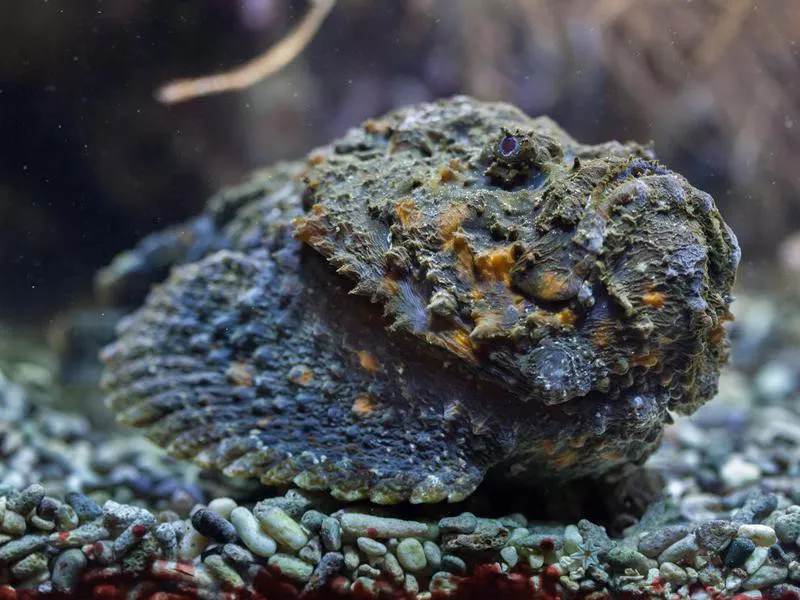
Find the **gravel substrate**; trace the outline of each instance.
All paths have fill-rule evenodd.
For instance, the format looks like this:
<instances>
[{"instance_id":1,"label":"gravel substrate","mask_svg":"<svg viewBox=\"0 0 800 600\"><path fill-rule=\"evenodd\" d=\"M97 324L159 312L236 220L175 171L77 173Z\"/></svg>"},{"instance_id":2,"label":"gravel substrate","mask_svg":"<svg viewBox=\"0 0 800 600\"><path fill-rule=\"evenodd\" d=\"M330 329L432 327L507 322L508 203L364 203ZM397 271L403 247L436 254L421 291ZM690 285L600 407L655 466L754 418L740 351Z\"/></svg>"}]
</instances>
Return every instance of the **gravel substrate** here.
<instances>
[{"instance_id":1,"label":"gravel substrate","mask_svg":"<svg viewBox=\"0 0 800 600\"><path fill-rule=\"evenodd\" d=\"M720 397L690 420L681 420L667 432L663 446L649 464L665 475L664 494L620 537L610 539L605 529L584 519L573 524L536 522L535 515L514 514L500 518L482 518L454 505L443 518L409 518L397 509L338 504L298 490L252 502L234 489L223 495L196 470L167 458L146 441L116 433L91 431L85 418L42 407L28 380L22 385L0 375L0 600L34 597L119 598L280 598L303 597L510 598L800 598L800 416L783 380L800 372L800 361L790 362L785 351L758 365L732 369L723 376ZM769 394L783 393L781 398L764 399Z\"/></svg>"}]
</instances>

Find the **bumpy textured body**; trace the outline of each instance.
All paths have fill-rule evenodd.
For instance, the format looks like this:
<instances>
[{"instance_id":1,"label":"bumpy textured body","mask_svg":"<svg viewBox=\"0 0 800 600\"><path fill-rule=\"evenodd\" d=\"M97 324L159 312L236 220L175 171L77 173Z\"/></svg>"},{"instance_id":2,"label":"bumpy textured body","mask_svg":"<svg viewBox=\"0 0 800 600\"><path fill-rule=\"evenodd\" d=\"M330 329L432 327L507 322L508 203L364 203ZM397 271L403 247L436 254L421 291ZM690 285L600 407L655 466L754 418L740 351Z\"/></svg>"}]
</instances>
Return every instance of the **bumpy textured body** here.
<instances>
[{"instance_id":1,"label":"bumpy textured body","mask_svg":"<svg viewBox=\"0 0 800 600\"><path fill-rule=\"evenodd\" d=\"M344 500L367 498L378 503L456 501L467 497L486 476L528 484L622 474L628 465L642 463L656 447L670 411L690 413L715 394L719 368L727 354L724 328L740 251L710 197L655 161L649 149L635 144L580 145L547 118L530 118L511 106L457 98L394 111L311 153L306 162L279 165L212 199L205 214L189 224L153 236L115 262L98 278L106 297L130 296L132 280L156 279L174 262L172 273L119 328L119 340L106 349L108 403L124 423L144 428L148 436L177 456L271 484L326 490Z\"/></svg>"}]
</instances>

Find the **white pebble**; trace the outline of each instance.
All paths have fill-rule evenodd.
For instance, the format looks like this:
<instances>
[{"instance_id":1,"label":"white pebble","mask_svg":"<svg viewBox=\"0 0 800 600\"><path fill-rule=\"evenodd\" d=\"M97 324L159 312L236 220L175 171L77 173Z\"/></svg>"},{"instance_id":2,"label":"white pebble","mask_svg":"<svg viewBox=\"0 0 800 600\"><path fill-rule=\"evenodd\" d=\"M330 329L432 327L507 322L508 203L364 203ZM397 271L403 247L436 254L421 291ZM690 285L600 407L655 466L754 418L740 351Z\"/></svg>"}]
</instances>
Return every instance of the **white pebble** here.
<instances>
[{"instance_id":1,"label":"white pebble","mask_svg":"<svg viewBox=\"0 0 800 600\"><path fill-rule=\"evenodd\" d=\"M182 537L180 541L178 553L178 559L185 561L190 561L197 557L202 553L209 541L207 538L192 528L190 527Z\"/></svg>"},{"instance_id":2,"label":"white pebble","mask_svg":"<svg viewBox=\"0 0 800 600\"><path fill-rule=\"evenodd\" d=\"M275 540L280 544L296 552L308 542L308 538L301 526L284 511L280 508L276 506L266 506L256 510L256 517L262 528Z\"/></svg>"},{"instance_id":3,"label":"white pebble","mask_svg":"<svg viewBox=\"0 0 800 600\"><path fill-rule=\"evenodd\" d=\"M750 539L759 546L769 547L777 543L777 535L773 528L765 525L755 524L742 524L738 531L738 536L745 537Z\"/></svg>"},{"instance_id":4,"label":"white pebble","mask_svg":"<svg viewBox=\"0 0 800 600\"><path fill-rule=\"evenodd\" d=\"M735 454L720 468L720 474L726 489L736 489L741 488L759 481L761 476L761 471L758 466L745 460L740 454Z\"/></svg>"},{"instance_id":5,"label":"white pebble","mask_svg":"<svg viewBox=\"0 0 800 600\"><path fill-rule=\"evenodd\" d=\"M748 558L743 567L748 574L753 574L763 565L767 558L769 550L768 547L758 546Z\"/></svg>"},{"instance_id":6,"label":"white pebble","mask_svg":"<svg viewBox=\"0 0 800 600\"><path fill-rule=\"evenodd\" d=\"M252 552L257 555L263 557L269 557L276 553L277 549L277 544L275 540L262 530L252 513L246 507L238 507L233 509L230 515L230 519L245 546Z\"/></svg>"},{"instance_id":7,"label":"white pebble","mask_svg":"<svg viewBox=\"0 0 800 600\"><path fill-rule=\"evenodd\" d=\"M235 500L227 497L220 498L216 498L208 504L208 508L224 518L229 519L232 512L238 506Z\"/></svg>"}]
</instances>

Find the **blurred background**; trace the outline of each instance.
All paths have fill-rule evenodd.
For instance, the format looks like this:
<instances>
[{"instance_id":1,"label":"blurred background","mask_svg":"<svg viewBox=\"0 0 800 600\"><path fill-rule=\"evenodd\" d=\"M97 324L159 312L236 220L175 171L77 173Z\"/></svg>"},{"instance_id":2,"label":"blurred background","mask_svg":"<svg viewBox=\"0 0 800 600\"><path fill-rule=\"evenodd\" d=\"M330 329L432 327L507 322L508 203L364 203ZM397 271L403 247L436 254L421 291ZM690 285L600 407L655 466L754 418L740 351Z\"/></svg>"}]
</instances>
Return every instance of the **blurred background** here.
<instances>
[{"instance_id":1,"label":"blurred background","mask_svg":"<svg viewBox=\"0 0 800 600\"><path fill-rule=\"evenodd\" d=\"M793 0L340 0L304 53L281 72L245 91L164 107L153 98L156 87L173 78L201 75L240 64L279 40L309 9L306 0L64 0L4 2L0 24L0 317L40 319L89 302L93 272L143 235L198 212L212 190L240 179L249 169L284 158L296 158L366 118L403 104L459 93L512 102L531 114L549 114L582 142L616 139L652 140L660 159L712 194L739 237L749 270L780 263L800 269L800 43L800 10Z\"/></svg>"}]
</instances>

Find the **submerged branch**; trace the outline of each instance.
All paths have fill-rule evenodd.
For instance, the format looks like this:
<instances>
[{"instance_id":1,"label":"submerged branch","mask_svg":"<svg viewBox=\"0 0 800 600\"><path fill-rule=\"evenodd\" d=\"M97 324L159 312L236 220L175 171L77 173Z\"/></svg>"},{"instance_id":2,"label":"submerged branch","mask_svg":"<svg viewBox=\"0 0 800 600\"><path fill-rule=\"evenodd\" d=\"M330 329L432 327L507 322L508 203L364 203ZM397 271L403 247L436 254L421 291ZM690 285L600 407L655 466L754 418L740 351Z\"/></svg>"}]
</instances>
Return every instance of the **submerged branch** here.
<instances>
[{"instance_id":1,"label":"submerged branch","mask_svg":"<svg viewBox=\"0 0 800 600\"><path fill-rule=\"evenodd\" d=\"M209 95L247 88L280 70L300 54L314 36L332 9L336 0L311 0L312 6L298 25L282 39L262 54L241 66L231 70L199 78L177 80L160 87L156 94L157 99L164 104L171 104Z\"/></svg>"}]
</instances>

